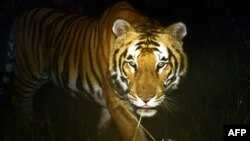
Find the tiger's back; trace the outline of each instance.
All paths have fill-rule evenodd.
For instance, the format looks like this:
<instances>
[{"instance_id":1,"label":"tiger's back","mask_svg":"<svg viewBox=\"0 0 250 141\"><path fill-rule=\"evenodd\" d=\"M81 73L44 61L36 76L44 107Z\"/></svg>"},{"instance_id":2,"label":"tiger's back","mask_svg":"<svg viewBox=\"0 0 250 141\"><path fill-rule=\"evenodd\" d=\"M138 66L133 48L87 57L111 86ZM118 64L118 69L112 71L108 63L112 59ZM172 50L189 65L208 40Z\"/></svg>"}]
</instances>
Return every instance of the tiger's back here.
<instances>
[{"instance_id":1,"label":"tiger's back","mask_svg":"<svg viewBox=\"0 0 250 141\"><path fill-rule=\"evenodd\" d=\"M95 19L72 14L68 14L52 9L42 8L44 9L35 9L25 14L19 19L16 22L15 26L21 30L15 30L15 55L16 65L14 69L15 73L18 77L22 77L19 81L28 80L32 80L34 85L41 83L48 79L49 79L63 87L71 89L78 92L85 90L92 93L97 90L93 86L98 85L100 88L100 75L97 66L93 66L97 58L91 54L95 54L98 45L93 43L99 38L95 35L98 26ZM15 86L27 92L30 91L23 86L20 86L23 82L16 82ZM20 66L17 64L29 64ZM34 90L30 90L31 93Z\"/></svg>"}]
</instances>

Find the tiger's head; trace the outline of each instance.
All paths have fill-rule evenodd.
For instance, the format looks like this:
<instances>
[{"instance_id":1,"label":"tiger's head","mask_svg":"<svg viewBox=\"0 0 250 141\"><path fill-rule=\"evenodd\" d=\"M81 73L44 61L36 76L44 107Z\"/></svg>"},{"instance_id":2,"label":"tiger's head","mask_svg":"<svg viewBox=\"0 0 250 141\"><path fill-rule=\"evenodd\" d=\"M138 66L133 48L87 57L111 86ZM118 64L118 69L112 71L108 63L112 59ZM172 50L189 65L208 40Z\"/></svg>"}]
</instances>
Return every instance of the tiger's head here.
<instances>
[{"instance_id":1,"label":"tiger's head","mask_svg":"<svg viewBox=\"0 0 250 141\"><path fill-rule=\"evenodd\" d=\"M157 112L157 108L164 100L167 92L173 89L176 89L181 76L185 75L187 68L187 58L182 48L182 40L186 33L186 26L182 23L176 23L167 27L154 27L146 26L132 27L130 23L122 19L117 19L113 25L112 30L115 36L116 36L112 53L110 60L110 67L109 69L112 82L120 98L125 99L129 102L129 108L138 114L144 117L149 117L154 116Z\"/></svg>"}]
</instances>

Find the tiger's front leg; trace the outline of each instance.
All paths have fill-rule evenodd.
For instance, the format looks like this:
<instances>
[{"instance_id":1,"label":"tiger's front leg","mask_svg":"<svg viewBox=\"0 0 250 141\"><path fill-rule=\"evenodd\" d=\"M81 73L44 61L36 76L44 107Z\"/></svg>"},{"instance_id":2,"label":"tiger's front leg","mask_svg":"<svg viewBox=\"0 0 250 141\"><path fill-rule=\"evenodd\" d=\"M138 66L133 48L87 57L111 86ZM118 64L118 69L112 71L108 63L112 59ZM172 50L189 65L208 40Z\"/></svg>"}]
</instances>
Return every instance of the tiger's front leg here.
<instances>
[{"instance_id":1,"label":"tiger's front leg","mask_svg":"<svg viewBox=\"0 0 250 141\"><path fill-rule=\"evenodd\" d=\"M111 116L111 117L114 122L123 141L145 141L147 140L143 130L139 125L139 127L137 130L138 123L138 120L128 108L123 102L118 99L114 93L114 91L108 86L109 88L104 91L104 95L105 95L108 106Z\"/></svg>"}]
</instances>

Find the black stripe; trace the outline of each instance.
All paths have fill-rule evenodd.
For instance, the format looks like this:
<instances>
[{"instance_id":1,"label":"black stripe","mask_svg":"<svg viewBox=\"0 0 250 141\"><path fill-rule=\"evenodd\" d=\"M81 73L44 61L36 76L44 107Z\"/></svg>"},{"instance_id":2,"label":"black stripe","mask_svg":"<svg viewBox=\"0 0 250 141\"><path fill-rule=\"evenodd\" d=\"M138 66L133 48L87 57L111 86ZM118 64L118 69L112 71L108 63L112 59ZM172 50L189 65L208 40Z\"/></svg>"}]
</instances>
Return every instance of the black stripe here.
<instances>
[{"instance_id":1,"label":"black stripe","mask_svg":"<svg viewBox=\"0 0 250 141\"><path fill-rule=\"evenodd\" d=\"M122 70L123 74L127 77L127 75L124 69L123 69ZM124 66L126 62L122 62L124 63L120 66L122 66L122 69L123 67Z\"/></svg>"},{"instance_id":2,"label":"black stripe","mask_svg":"<svg viewBox=\"0 0 250 141\"><path fill-rule=\"evenodd\" d=\"M142 46L138 46L135 50L137 51L138 50L142 48Z\"/></svg>"},{"instance_id":3,"label":"black stripe","mask_svg":"<svg viewBox=\"0 0 250 141\"><path fill-rule=\"evenodd\" d=\"M98 70L102 71L100 70L102 70L102 65L103 67L102 63L101 65L102 61L96 61ZM100 78L98 78L98 82L100 87L102 87L102 81L104 81ZM103 57L97 57L99 59ZM101 76L103 75L101 74L100 74ZM100 72L99 71L99 73L100 73Z\"/></svg>"},{"instance_id":4,"label":"black stripe","mask_svg":"<svg viewBox=\"0 0 250 141\"><path fill-rule=\"evenodd\" d=\"M58 16L58 18L53 20L53 26L51 26L51 28L53 35L53 40L51 41L56 41L56 44L52 46L59 47L62 51L63 53L64 51L66 46L64 45L62 41L64 41L63 38L67 35L69 35L64 33L68 33L71 27L72 27L71 23L75 21L76 17L70 17L66 15L60 15L62 16ZM54 27L55 29L57 25L57 24L61 24L59 23L63 23L62 28L61 27L59 32L56 32L54 31ZM55 32L54 34L53 31L54 33Z\"/></svg>"},{"instance_id":5,"label":"black stripe","mask_svg":"<svg viewBox=\"0 0 250 141\"><path fill-rule=\"evenodd\" d=\"M93 37L93 44L94 48L96 51L100 49L98 48L99 46L97 42L95 41L99 41L99 32L96 32L99 30L99 26L96 19L94 20L96 21L93 21L94 26L93 27L95 30L94 34L92 31ZM96 60L97 64L96 67L98 68L95 68L99 71L99 75L100 75L100 70L102 69L100 63L102 62L97 60ZM97 81L99 86L101 87L102 86L101 82L101 78L99 78L102 76L99 76L98 78L97 76ZM100 57L95 57L96 59L98 58ZM94 52L97 53L98 55L98 52Z\"/></svg>"},{"instance_id":6,"label":"black stripe","mask_svg":"<svg viewBox=\"0 0 250 141\"><path fill-rule=\"evenodd\" d=\"M119 49L117 49L114 51L113 58L113 67L112 65L113 69L114 70L115 70L117 65L116 58L117 55L119 51Z\"/></svg>"},{"instance_id":7,"label":"black stripe","mask_svg":"<svg viewBox=\"0 0 250 141\"><path fill-rule=\"evenodd\" d=\"M130 55L125 59L132 60L133 60L133 59L132 55Z\"/></svg>"},{"instance_id":8,"label":"black stripe","mask_svg":"<svg viewBox=\"0 0 250 141\"><path fill-rule=\"evenodd\" d=\"M17 101L22 102L26 101L27 103L27 100L31 102L33 101L31 99L33 96L32 92L21 89L17 89L19 90L19 94L20 92L23 93L18 95L18 97ZM27 94L29 95L24 95L26 96L22 95L23 94ZM21 106L23 106L22 104Z\"/></svg>"},{"instance_id":9,"label":"black stripe","mask_svg":"<svg viewBox=\"0 0 250 141\"><path fill-rule=\"evenodd\" d=\"M37 24L40 24L36 22L38 21L36 20L34 20L33 25L32 23L33 29L29 32L31 32L31 35L30 35L32 39L31 38L31 43L32 55L34 56L32 56L34 64L36 64L37 69L40 69L40 60L39 56L40 58L39 52L40 54L39 49L41 49L41 48L38 43L40 41L36 40L39 38L39 40L42 40L38 37L42 35L40 32L39 34L37 30L38 30Z\"/></svg>"},{"instance_id":10,"label":"black stripe","mask_svg":"<svg viewBox=\"0 0 250 141\"><path fill-rule=\"evenodd\" d=\"M67 21L61 21L65 18L67 18L64 16L59 16L57 21L54 20L53 22L53 26L50 27L52 28L50 32L50 33L53 32L55 27L58 23L63 22L63 26L64 28L62 28L59 32L58 34L57 32L57 36L52 36L51 39L51 40L56 42L56 44L54 44L51 42L49 42L50 48L54 47L55 49L54 53L52 57L51 63L52 67L51 69L53 69L50 71L53 71L57 82L61 85L63 85L63 84L60 80L59 68L58 64L59 58L62 54L61 52L64 48L61 47L66 47L64 43L65 42L68 40L64 38L66 37L65 35L67 34L62 34L61 32L63 31L67 33L64 29L65 28L67 28L68 23L67 25L67 23L73 18L69 19L65 20ZM59 48L60 50L56 49ZM54 33L52 34L54 35Z\"/></svg>"},{"instance_id":11,"label":"black stripe","mask_svg":"<svg viewBox=\"0 0 250 141\"><path fill-rule=\"evenodd\" d=\"M73 17L70 18L67 19L67 20L63 22L63 27L59 32L55 40L58 38L60 38L61 39L56 41L59 43L57 47L60 49L56 50L55 49L53 64L55 65L54 70L56 71L55 73L58 81L60 82L59 68L58 64L59 66L60 61L64 61L65 64L65 61L69 61L66 59L69 57L70 53L70 48L67 43L71 42L72 44L72 38L69 38L72 27L71 23L76 19ZM65 57L61 56L65 54L65 53L66 51L66 55ZM65 84L61 83L59 84L63 85ZM59 37L62 36L61 38ZM62 59L59 59L60 58Z\"/></svg>"},{"instance_id":12,"label":"black stripe","mask_svg":"<svg viewBox=\"0 0 250 141\"><path fill-rule=\"evenodd\" d=\"M24 20L25 19L24 21L29 22L33 22L37 15L37 14L41 9L42 8L39 8L35 9L29 12L27 12L27 14L25 14L24 18L25 16ZM26 19L29 18L29 20ZM28 26L29 28L29 25Z\"/></svg>"},{"instance_id":13,"label":"black stripe","mask_svg":"<svg viewBox=\"0 0 250 141\"><path fill-rule=\"evenodd\" d=\"M119 57L119 64L118 64L120 69L122 69L122 65L123 65L121 62L123 57L125 57L127 53L127 47L126 49Z\"/></svg>"},{"instance_id":14,"label":"black stripe","mask_svg":"<svg viewBox=\"0 0 250 141\"><path fill-rule=\"evenodd\" d=\"M15 82L16 85L21 86L21 88L27 89L27 88L32 90L36 89L36 83L32 82L34 83L32 83L28 81L23 79L24 78L21 79L20 77L16 77Z\"/></svg>"},{"instance_id":15,"label":"black stripe","mask_svg":"<svg viewBox=\"0 0 250 141\"><path fill-rule=\"evenodd\" d=\"M169 75L171 75L173 71L173 69L171 69L170 73L166 76L166 79L168 79ZM173 67L173 66L172 62L169 62L170 68L174 68ZM175 75L175 74L174 73L174 75Z\"/></svg>"},{"instance_id":16,"label":"black stripe","mask_svg":"<svg viewBox=\"0 0 250 141\"><path fill-rule=\"evenodd\" d=\"M95 44L97 44L96 42L98 39L98 31L97 33L98 29L98 24L97 24L95 19L93 19L93 21L91 25L92 25L92 30L95 30L91 32L93 36L92 41L91 43L93 48L92 49L98 50L99 48L97 47L100 47ZM97 76L97 75L96 73L96 77L95 77L99 86L101 87L102 86L101 82L101 78ZM98 62L96 66L98 68L96 68L97 70L95 71L99 71L100 74L101 67L100 69L101 66L99 65L100 61L98 60L94 60ZM99 52L93 52L96 54ZM96 55L95 58L96 59L97 59Z\"/></svg>"},{"instance_id":17,"label":"black stripe","mask_svg":"<svg viewBox=\"0 0 250 141\"><path fill-rule=\"evenodd\" d=\"M116 80L114 80L113 85L114 89L118 92L119 95L116 96L120 97L118 96L125 94L126 91L123 90L121 84ZM116 94L116 93L115 92L115 94Z\"/></svg>"},{"instance_id":18,"label":"black stripe","mask_svg":"<svg viewBox=\"0 0 250 141\"><path fill-rule=\"evenodd\" d=\"M21 76L17 76L19 77L15 77L15 79L17 82L21 82L21 84L27 86L29 88L34 88L36 86L36 82L32 80L27 79L29 80L27 80L25 77Z\"/></svg>"},{"instance_id":19,"label":"black stripe","mask_svg":"<svg viewBox=\"0 0 250 141\"><path fill-rule=\"evenodd\" d=\"M78 68L77 78L76 83L76 87L81 91L85 90L83 88L83 71L82 62L83 58L82 57L82 53L80 53L79 61ZM80 52L82 52L82 48L80 48Z\"/></svg>"},{"instance_id":20,"label":"black stripe","mask_svg":"<svg viewBox=\"0 0 250 141\"><path fill-rule=\"evenodd\" d=\"M83 33L83 29L85 29L83 27L79 29L76 31L76 34L75 39L76 37L76 43L75 44L76 48L74 50L74 60L73 61L75 69L77 66L77 62L78 64L79 66L79 59L82 59L78 57L80 57L80 53L81 54L83 53L79 51L82 46L80 44L81 37L81 33ZM77 27L82 27L78 25L80 25L80 22L79 21L77 25L75 26Z\"/></svg>"},{"instance_id":21,"label":"black stripe","mask_svg":"<svg viewBox=\"0 0 250 141\"><path fill-rule=\"evenodd\" d=\"M94 91L94 89L91 83L90 79L88 75L85 76L87 83L87 84L92 94Z\"/></svg>"},{"instance_id":22,"label":"black stripe","mask_svg":"<svg viewBox=\"0 0 250 141\"><path fill-rule=\"evenodd\" d=\"M19 62L16 61L15 66L17 66L19 69L19 73L20 71L22 75L23 73L23 75L31 77L32 80L30 81L36 80L34 81L39 81L39 80L36 75L35 77L32 70L31 69L31 65L30 67L27 61L27 59L30 59L28 58L24 58L22 57L27 57L27 56L26 52L17 52L19 53L15 55L18 55L15 57L21 59L17 61ZM19 54L22 53L24 54ZM19 55L21 56L18 56Z\"/></svg>"},{"instance_id":23,"label":"black stripe","mask_svg":"<svg viewBox=\"0 0 250 141\"><path fill-rule=\"evenodd\" d=\"M46 21L51 20L52 20L52 17L50 16L52 16L58 12L59 11L53 10L49 10L51 11L47 11L47 12L44 16L40 18L40 22L38 23L40 23L39 27L40 25L39 29L39 33L42 33L40 32L45 29L42 28L42 26ZM54 17L53 22L56 21L56 17L55 19ZM51 30L50 28L49 31ZM57 18L59 18L58 16Z\"/></svg>"},{"instance_id":24,"label":"black stripe","mask_svg":"<svg viewBox=\"0 0 250 141\"><path fill-rule=\"evenodd\" d=\"M162 68L157 65L156 70L158 73L160 68Z\"/></svg>"},{"instance_id":25,"label":"black stripe","mask_svg":"<svg viewBox=\"0 0 250 141\"><path fill-rule=\"evenodd\" d=\"M172 56L175 62L174 67L175 65L175 72L178 68L178 62L176 56L175 57L170 49L167 49L167 50L169 53L169 59L170 61Z\"/></svg>"},{"instance_id":26,"label":"black stripe","mask_svg":"<svg viewBox=\"0 0 250 141\"><path fill-rule=\"evenodd\" d=\"M157 51L160 53L163 53L157 48L152 48L152 50Z\"/></svg>"},{"instance_id":27,"label":"black stripe","mask_svg":"<svg viewBox=\"0 0 250 141\"><path fill-rule=\"evenodd\" d=\"M42 49L40 49L40 53L42 53L44 54L42 55L46 55L43 53L46 53L47 53L46 51L48 50L49 47L50 49L49 44L52 43L47 41L50 41L54 38L49 38L48 35L49 35L48 32L51 32L51 29L47 29L51 27L51 25L50 25L46 27L48 28L44 29L43 26L46 21L53 19L52 18L51 16L55 14L58 11L54 10L50 9L51 10L48 10L46 14L42 17L39 20L39 26L37 30L38 30L37 33L37 34L41 35L42 31L43 32L42 30L45 30L45 35L43 35L46 42L44 42L40 39L39 41L38 39L38 44L43 44ZM48 71L51 71L51 67L47 68L50 70ZM41 9L44 10L46 9ZM45 50L46 48L47 50ZM39 60L38 62L40 62Z\"/></svg>"},{"instance_id":28,"label":"black stripe","mask_svg":"<svg viewBox=\"0 0 250 141\"><path fill-rule=\"evenodd\" d=\"M68 45L67 47L64 43L63 45L64 41L67 43L68 43L70 35L70 31L71 33L72 29L74 26L72 25L76 19L76 17L72 17L70 18L65 21L64 20L64 24L63 26L60 30L55 40L58 41L59 41L59 46L61 50L61 52L65 52L66 49L68 49ZM63 37L60 39L64 39L60 42L61 41L56 39L60 38L61 35ZM65 39L64 40L65 36L67 39Z\"/></svg>"},{"instance_id":29,"label":"black stripe","mask_svg":"<svg viewBox=\"0 0 250 141\"><path fill-rule=\"evenodd\" d=\"M96 52L92 52L93 48L92 47L93 42L91 42L91 38L89 37L88 53L89 57L88 55L89 59L90 69L90 73L92 73L94 77L97 81L99 84L100 86L100 80L97 79L99 79L95 69L94 66L93 58L93 54L97 53ZM93 20L91 23L90 21L87 27L85 27L89 30L85 31L90 33L94 32L96 32L92 30L97 30L90 27L88 29L88 26L91 26L93 24ZM96 56L95 54L94 56ZM90 30L92 31L89 31Z\"/></svg>"},{"instance_id":30,"label":"black stripe","mask_svg":"<svg viewBox=\"0 0 250 141\"><path fill-rule=\"evenodd\" d=\"M176 50L176 51L180 56L180 63L179 61L180 66L179 70L183 70L184 68L184 58L179 50Z\"/></svg>"},{"instance_id":31,"label":"black stripe","mask_svg":"<svg viewBox=\"0 0 250 141\"><path fill-rule=\"evenodd\" d=\"M175 75L169 80L172 82L174 82L176 80L176 76Z\"/></svg>"},{"instance_id":32,"label":"black stripe","mask_svg":"<svg viewBox=\"0 0 250 141\"><path fill-rule=\"evenodd\" d=\"M128 82L126 78L122 76L119 78L125 83L127 83Z\"/></svg>"},{"instance_id":33,"label":"black stripe","mask_svg":"<svg viewBox=\"0 0 250 141\"><path fill-rule=\"evenodd\" d=\"M31 76L37 80L37 77L33 75L33 70L31 70L31 68L27 66L28 62L31 58L29 58L30 56L29 57L26 51L22 51L22 52L15 52L20 54L20 55L19 57L15 57L20 59L19 62L20 64L23 60L25 62L18 67L22 67L22 69L26 72L27 76ZM24 22L22 23L23 27L17 27L23 30L20 30L21 34L22 34L20 38L21 38L20 40L25 42L23 43L27 43L24 41L27 41L26 37L28 36L26 31L28 31L30 23L26 23L29 22L28 17L33 16L35 15L29 15L33 13L28 13L24 15L21 22ZM22 49L26 50L26 46L22 45L24 44L19 44L19 47L17 48L24 48ZM19 26L18 24L17 26ZM23 53L21 54L19 53Z\"/></svg>"},{"instance_id":34,"label":"black stripe","mask_svg":"<svg viewBox=\"0 0 250 141\"><path fill-rule=\"evenodd\" d=\"M63 70L61 74L62 86L67 87L68 87L69 81L69 76L70 78L69 74L70 68L70 64L68 54L69 56L70 52L68 52L65 58L63 65Z\"/></svg>"},{"instance_id":35,"label":"black stripe","mask_svg":"<svg viewBox=\"0 0 250 141\"><path fill-rule=\"evenodd\" d=\"M75 68L70 68L70 64L72 64L71 55L72 55L71 52L77 48L75 47L78 47L73 44L75 39L74 37L76 36L71 36L72 32L74 35L78 29L76 26L69 25L69 30L70 31L66 32L67 36L67 42L68 43L64 44L65 48L65 53L64 50L60 53L63 54L67 53L66 54L66 55L62 60L64 61L64 65L62 73L63 73L65 78L62 81L64 86L68 86L70 77L70 71L75 71L70 69L74 69ZM72 54L75 55L77 54Z\"/></svg>"},{"instance_id":36,"label":"black stripe","mask_svg":"<svg viewBox=\"0 0 250 141\"><path fill-rule=\"evenodd\" d=\"M136 46L142 46L140 45L145 44L145 41L141 41L137 43Z\"/></svg>"},{"instance_id":37,"label":"black stripe","mask_svg":"<svg viewBox=\"0 0 250 141\"><path fill-rule=\"evenodd\" d=\"M114 74L110 76L111 81L112 80L116 80L117 76L117 74Z\"/></svg>"},{"instance_id":38,"label":"black stripe","mask_svg":"<svg viewBox=\"0 0 250 141\"><path fill-rule=\"evenodd\" d=\"M81 71L78 71L78 76L76 81L76 85L77 89L81 91L82 93L84 91L83 84L82 74Z\"/></svg>"},{"instance_id":39,"label":"black stripe","mask_svg":"<svg viewBox=\"0 0 250 141\"><path fill-rule=\"evenodd\" d=\"M167 61L168 59L169 58L163 57L159 60L163 61Z\"/></svg>"},{"instance_id":40,"label":"black stripe","mask_svg":"<svg viewBox=\"0 0 250 141\"><path fill-rule=\"evenodd\" d=\"M51 48L51 44L53 47L56 47L56 44L53 42L55 44L52 44L52 42L53 41L59 41L53 38L55 38L54 35L55 34L54 30L59 23L62 22L63 19L65 19L65 16L63 15L61 15L53 19L52 23L51 24L47 26L46 30L47 40L48 41L47 44L47 48L49 49ZM48 17L49 18L45 19L46 21L51 20L52 20L52 19ZM51 13L51 17L53 14L58 14L56 13ZM55 42L57 43L59 42Z\"/></svg>"},{"instance_id":41,"label":"black stripe","mask_svg":"<svg viewBox=\"0 0 250 141\"><path fill-rule=\"evenodd\" d=\"M155 46L159 47L161 45L159 43L153 40L152 40L149 42Z\"/></svg>"}]
</instances>

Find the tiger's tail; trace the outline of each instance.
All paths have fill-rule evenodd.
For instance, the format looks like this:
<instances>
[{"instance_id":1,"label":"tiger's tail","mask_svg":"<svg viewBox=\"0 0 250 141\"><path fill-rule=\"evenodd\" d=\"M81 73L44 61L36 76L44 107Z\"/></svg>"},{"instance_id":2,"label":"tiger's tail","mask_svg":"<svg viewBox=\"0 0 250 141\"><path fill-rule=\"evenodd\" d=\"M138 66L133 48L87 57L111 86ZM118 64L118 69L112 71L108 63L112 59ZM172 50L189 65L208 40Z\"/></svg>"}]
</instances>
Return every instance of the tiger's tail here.
<instances>
[{"instance_id":1,"label":"tiger's tail","mask_svg":"<svg viewBox=\"0 0 250 141\"><path fill-rule=\"evenodd\" d=\"M0 84L1 82L0 91L0 95L3 95L10 92L11 85L11 81L13 76L13 68L15 60L14 55L14 35L12 30L9 35L9 37L7 45L6 52L4 60L3 72L2 74Z\"/></svg>"}]
</instances>

